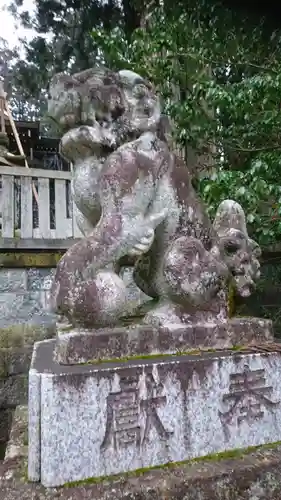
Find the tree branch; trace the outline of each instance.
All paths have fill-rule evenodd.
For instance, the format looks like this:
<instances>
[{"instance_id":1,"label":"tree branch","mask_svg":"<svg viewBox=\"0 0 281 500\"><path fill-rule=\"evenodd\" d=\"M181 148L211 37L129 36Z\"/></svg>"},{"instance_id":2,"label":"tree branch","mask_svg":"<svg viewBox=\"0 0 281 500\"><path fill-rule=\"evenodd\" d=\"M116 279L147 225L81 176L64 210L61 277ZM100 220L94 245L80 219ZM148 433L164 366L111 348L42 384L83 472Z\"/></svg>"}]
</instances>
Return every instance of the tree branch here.
<instances>
[{"instance_id":1,"label":"tree branch","mask_svg":"<svg viewBox=\"0 0 281 500\"><path fill-rule=\"evenodd\" d=\"M281 145L267 146L260 147L254 148L246 148L241 145L237 144L236 143L236 147L233 143L228 143L228 141L223 141L224 145L227 145L228 148L233 151L238 151L246 153L264 152L269 151L277 151L281 150Z\"/></svg>"},{"instance_id":2,"label":"tree branch","mask_svg":"<svg viewBox=\"0 0 281 500\"><path fill-rule=\"evenodd\" d=\"M248 66L264 71L268 71L278 75L278 71L272 68L247 61L221 61L211 60L205 56L201 56L201 60L210 64L210 63L217 66L221 66L223 64L232 66L230 65L241 66ZM194 54L186 52L179 52L181 53L177 55L179 56L186 56L197 61L198 61L198 56ZM167 57L174 57L174 55L168 53Z\"/></svg>"}]
</instances>

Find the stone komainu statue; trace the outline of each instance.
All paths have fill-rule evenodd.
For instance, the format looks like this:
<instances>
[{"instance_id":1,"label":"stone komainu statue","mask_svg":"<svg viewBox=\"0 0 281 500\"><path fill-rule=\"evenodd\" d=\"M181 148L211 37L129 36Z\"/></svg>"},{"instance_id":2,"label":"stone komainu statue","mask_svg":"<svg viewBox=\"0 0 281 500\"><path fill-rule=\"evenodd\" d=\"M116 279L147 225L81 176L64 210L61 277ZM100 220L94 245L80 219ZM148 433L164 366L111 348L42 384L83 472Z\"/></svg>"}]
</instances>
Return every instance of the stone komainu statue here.
<instances>
[{"instance_id":1,"label":"stone komainu statue","mask_svg":"<svg viewBox=\"0 0 281 500\"><path fill-rule=\"evenodd\" d=\"M75 216L84 238L70 248L59 262L52 288L52 300L55 310L69 319L72 324L96 328L116 325L120 316L126 312L126 287L119 274L121 261L127 257L134 258L134 280L148 296L159 299L143 320L147 323L167 326L212 321L221 322L227 319L226 289L231 281L241 296L249 295L259 274L258 258L260 254L259 246L248 237L244 213L240 205L228 199L219 206L213 225L192 186L188 167L170 149L162 130L160 101L151 84L132 71L113 72L104 68L93 68L70 76L59 74L50 83L49 115L63 131L60 148L63 156L73 164L72 194L75 204Z\"/></svg>"}]
</instances>

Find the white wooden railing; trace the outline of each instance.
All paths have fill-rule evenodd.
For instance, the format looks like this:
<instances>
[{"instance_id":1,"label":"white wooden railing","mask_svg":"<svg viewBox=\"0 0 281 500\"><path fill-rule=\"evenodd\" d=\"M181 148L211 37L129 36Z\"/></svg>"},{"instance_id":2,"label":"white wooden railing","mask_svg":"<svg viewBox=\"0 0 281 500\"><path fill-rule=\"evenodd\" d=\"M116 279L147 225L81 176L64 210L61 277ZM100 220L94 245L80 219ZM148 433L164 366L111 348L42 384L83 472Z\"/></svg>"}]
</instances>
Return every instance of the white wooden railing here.
<instances>
[{"instance_id":1,"label":"white wooden railing","mask_svg":"<svg viewBox=\"0 0 281 500\"><path fill-rule=\"evenodd\" d=\"M2 239L20 238L21 240L28 239L40 239L49 240L75 238L80 238L81 234L72 215L72 206L70 190L70 186L71 172L58 171L38 169L29 169L21 167L0 166L0 178L1 182L0 197L0 221L1 225L0 234ZM35 199L32 188L32 184L34 184L38 193L38 205Z\"/></svg>"}]
</instances>

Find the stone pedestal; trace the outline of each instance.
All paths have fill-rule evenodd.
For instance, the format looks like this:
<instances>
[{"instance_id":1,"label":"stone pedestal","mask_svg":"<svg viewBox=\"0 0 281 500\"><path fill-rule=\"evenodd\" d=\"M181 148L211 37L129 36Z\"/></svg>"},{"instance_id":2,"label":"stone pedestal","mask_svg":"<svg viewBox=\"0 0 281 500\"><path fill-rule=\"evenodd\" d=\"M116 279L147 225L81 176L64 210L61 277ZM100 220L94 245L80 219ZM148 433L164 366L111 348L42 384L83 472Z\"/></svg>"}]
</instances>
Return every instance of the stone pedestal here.
<instances>
[{"instance_id":1,"label":"stone pedestal","mask_svg":"<svg viewBox=\"0 0 281 500\"><path fill-rule=\"evenodd\" d=\"M136 356L126 360L75 365L62 365L54 361L55 339L36 343L30 371L29 392L29 480L40 481L44 486L53 487L68 483L187 460L223 451L281 441L281 388L280 384L281 356L276 352L265 353L230 350L221 352L208 352L197 354L149 355L141 359Z\"/></svg>"},{"instance_id":2,"label":"stone pedestal","mask_svg":"<svg viewBox=\"0 0 281 500\"><path fill-rule=\"evenodd\" d=\"M240 317L217 323L201 323L177 325L173 327L155 327L148 325L134 325L126 328L122 327L109 329L89 330L82 328L71 328L66 325L58 325L57 332L57 341L54 355L57 362L61 364L77 364L95 361L129 357L134 356L142 356L162 354L180 354L192 350L227 349L244 345L268 342L273 340L272 321L259 318Z\"/></svg>"}]
</instances>

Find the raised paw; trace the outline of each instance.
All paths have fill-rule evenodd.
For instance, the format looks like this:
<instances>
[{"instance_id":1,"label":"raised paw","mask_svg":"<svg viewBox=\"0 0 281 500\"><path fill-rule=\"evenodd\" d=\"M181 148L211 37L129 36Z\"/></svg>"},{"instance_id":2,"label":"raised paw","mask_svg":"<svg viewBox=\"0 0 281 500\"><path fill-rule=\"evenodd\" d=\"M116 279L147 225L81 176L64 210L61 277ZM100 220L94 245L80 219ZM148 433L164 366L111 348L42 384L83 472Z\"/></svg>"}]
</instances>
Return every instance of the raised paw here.
<instances>
[{"instance_id":1,"label":"raised paw","mask_svg":"<svg viewBox=\"0 0 281 500\"><path fill-rule=\"evenodd\" d=\"M137 257L142 255L146 253L150 248L153 242L154 238L154 230L152 229L148 229L145 235L145 236L142 237L138 243L134 245L134 246L130 251L129 249L128 255L133 257L137 256Z\"/></svg>"}]
</instances>

